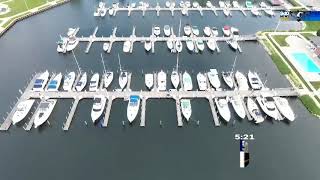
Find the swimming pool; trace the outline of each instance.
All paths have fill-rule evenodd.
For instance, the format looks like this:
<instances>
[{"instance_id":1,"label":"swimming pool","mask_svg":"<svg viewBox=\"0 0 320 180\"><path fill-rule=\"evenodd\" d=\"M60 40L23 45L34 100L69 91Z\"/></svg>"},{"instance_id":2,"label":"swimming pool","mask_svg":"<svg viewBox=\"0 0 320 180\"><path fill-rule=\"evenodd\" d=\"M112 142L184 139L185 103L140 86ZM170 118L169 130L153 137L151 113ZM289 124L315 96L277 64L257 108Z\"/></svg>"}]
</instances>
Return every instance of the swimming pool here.
<instances>
[{"instance_id":1,"label":"swimming pool","mask_svg":"<svg viewBox=\"0 0 320 180\"><path fill-rule=\"evenodd\" d=\"M298 52L300 53L293 53L292 55L294 58L295 62L297 62L305 72L320 73L320 69L306 53Z\"/></svg>"}]
</instances>

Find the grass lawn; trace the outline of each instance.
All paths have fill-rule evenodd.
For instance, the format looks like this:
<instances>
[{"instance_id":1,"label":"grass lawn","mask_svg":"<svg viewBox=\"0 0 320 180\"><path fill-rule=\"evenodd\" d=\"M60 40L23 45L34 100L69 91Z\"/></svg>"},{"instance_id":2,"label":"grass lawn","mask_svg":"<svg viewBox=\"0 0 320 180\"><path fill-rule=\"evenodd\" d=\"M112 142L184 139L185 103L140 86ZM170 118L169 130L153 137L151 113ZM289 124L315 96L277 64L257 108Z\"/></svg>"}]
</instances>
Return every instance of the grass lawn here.
<instances>
[{"instance_id":1,"label":"grass lawn","mask_svg":"<svg viewBox=\"0 0 320 180\"><path fill-rule=\"evenodd\" d=\"M272 55L270 55L273 62L274 62L281 74L285 75L286 74L290 74L291 72L287 65L283 61L281 58L275 51L272 47L270 43L266 40L263 40L263 42L265 45L269 50L271 54Z\"/></svg>"},{"instance_id":2,"label":"grass lawn","mask_svg":"<svg viewBox=\"0 0 320 180\"><path fill-rule=\"evenodd\" d=\"M306 28L302 31L316 31L320 29L320 21L310 21L306 22L305 20Z\"/></svg>"},{"instance_id":3,"label":"grass lawn","mask_svg":"<svg viewBox=\"0 0 320 180\"><path fill-rule=\"evenodd\" d=\"M317 82L311 82L311 83L317 91L320 87L320 81L315 81Z\"/></svg>"},{"instance_id":4,"label":"grass lawn","mask_svg":"<svg viewBox=\"0 0 320 180\"><path fill-rule=\"evenodd\" d=\"M307 95L306 95L299 97L299 98L304 105L311 113L316 115L319 116L320 116L320 110L315 103L311 97Z\"/></svg>"},{"instance_id":5,"label":"grass lawn","mask_svg":"<svg viewBox=\"0 0 320 180\"><path fill-rule=\"evenodd\" d=\"M310 37L316 36L311 33L299 33L307 39L310 40Z\"/></svg>"},{"instance_id":6,"label":"grass lawn","mask_svg":"<svg viewBox=\"0 0 320 180\"><path fill-rule=\"evenodd\" d=\"M274 35L272 36L277 43L281 46L289 46L289 44L284 40L289 36L285 35Z\"/></svg>"}]
</instances>

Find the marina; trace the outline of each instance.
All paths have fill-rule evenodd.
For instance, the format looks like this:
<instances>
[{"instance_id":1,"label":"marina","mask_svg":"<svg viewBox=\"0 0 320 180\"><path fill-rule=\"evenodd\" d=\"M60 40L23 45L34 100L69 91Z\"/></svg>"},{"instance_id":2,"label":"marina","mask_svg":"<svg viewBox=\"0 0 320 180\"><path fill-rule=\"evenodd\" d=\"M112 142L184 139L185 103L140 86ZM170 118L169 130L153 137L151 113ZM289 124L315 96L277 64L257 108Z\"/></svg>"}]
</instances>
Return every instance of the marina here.
<instances>
[{"instance_id":1,"label":"marina","mask_svg":"<svg viewBox=\"0 0 320 180\"><path fill-rule=\"evenodd\" d=\"M218 98L229 98L236 97L240 100L246 97L261 97L262 95L268 97L295 97L307 94L306 90L290 88L279 88L271 89L265 88L258 90L238 90L238 87L234 90L214 90L211 88L201 91L190 89L185 90L183 84L181 90L169 90L168 92L166 87L160 90L156 86L160 83L154 84L153 90L149 91L131 91L130 86L132 73L128 73L128 81L125 89L116 89L112 91L107 91L103 86L103 81L100 82L99 88L94 91L48 91L50 90L41 91L33 90L32 88L36 82L43 73L39 73L34 76L16 104L8 115L6 119L1 125L0 130L4 131L8 130L12 123L12 117L21 102L30 99L41 99L40 106L42 106L48 101L54 100L54 104L57 99L74 99L74 101L66 119L66 121L63 125L63 131L68 131L79 102L83 99L92 99L98 97L106 97L107 101L106 110L103 105L101 111L105 111L102 127L107 127L112 103L114 99L123 99L125 100L129 98L133 100L132 98L137 99L132 102L138 102L138 103L134 111L128 109L128 116L129 122L134 121L140 108L140 98L142 101L141 115L140 122L140 126L144 127L146 122L145 118L146 102L149 99L173 99L176 101L177 115L177 124L179 127L183 126L183 122L180 107L180 99L187 99L202 98L207 99L210 105L215 126L220 126L220 124L213 98L218 103ZM31 129L40 108L39 106L36 111L28 123L25 129L27 131ZM246 109L246 114L250 121L251 117ZM224 114L224 118L229 121L229 117ZM36 127L44 123L45 120L39 124L35 125ZM46 114L47 118L53 110L51 109L49 114ZM50 79L57 77L53 74ZM227 103L229 101L224 101L223 104ZM242 106L246 107L244 102ZM188 111L184 110L184 114ZM191 114L187 116L189 118Z\"/></svg>"}]
</instances>

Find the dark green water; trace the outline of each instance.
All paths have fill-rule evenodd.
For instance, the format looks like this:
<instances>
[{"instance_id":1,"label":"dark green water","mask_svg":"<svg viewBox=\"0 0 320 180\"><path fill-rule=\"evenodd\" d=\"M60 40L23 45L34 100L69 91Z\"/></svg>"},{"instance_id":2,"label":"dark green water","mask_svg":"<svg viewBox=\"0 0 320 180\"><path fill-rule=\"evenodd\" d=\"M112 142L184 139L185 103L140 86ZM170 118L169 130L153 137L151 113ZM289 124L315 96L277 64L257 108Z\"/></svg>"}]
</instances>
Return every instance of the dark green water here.
<instances>
[{"instance_id":1,"label":"dark green water","mask_svg":"<svg viewBox=\"0 0 320 180\"><path fill-rule=\"evenodd\" d=\"M140 129L138 120L131 126L122 127L122 121L126 121L126 109L127 103L121 100L116 100L113 105L108 129L94 127L90 122L90 115L92 100L81 100L69 132L62 132L62 126L72 102L59 100L53 113L49 120L51 125L25 132L22 127L11 127L8 132L0 134L0 172L2 180L35 179L143 179L243 179L318 179L320 175L318 170L320 158L318 152L320 148L319 137L319 120L310 115L297 99L291 99L290 102L298 117L294 123L277 122L273 123L269 120L258 126L244 120L240 120L233 114L235 124L224 124L218 128L214 128L208 101L201 99L192 101L193 114L191 122L182 128L177 128L175 104L173 100L147 100L146 127ZM162 25L171 24L177 32L180 16L178 12L174 18L169 12L161 12L158 18L155 12L147 12L145 17L141 17L141 12L135 12L128 18L126 12L118 13L116 17L94 18L92 12L98 1L78 0L18 23L0 39L0 49L1 61L0 72L1 92L0 114L4 116L21 88L26 84L33 73L47 69L50 71L61 72L76 70L76 66L70 54L64 55L56 53L56 42L61 34L65 34L68 27L80 26L80 35L90 35L95 26L99 26L98 35L110 35L113 26L118 26L118 35L129 36L135 24L137 35L150 35L152 24ZM118 71L117 55L119 51L124 68L133 72L131 87L135 90L144 89L142 72L153 72L161 69L170 70L175 66L176 55L169 53L164 43L156 43L156 54L146 54L141 43L135 43L133 54L122 54L122 44L115 43L110 54L105 54L105 59L110 69ZM210 12L205 12L203 18L195 11L187 17L182 17L182 24L191 23L201 28L208 25L220 28L226 24L238 27L242 34L251 34L259 30L275 28L278 19L264 16L260 18L245 17L239 12L234 12L232 18L225 18L221 12L217 18ZM268 74L267 86L272 87L288 87L289 83L277 70L261 45L257 43L241 43L243 53L238 55L237 69L245 72L251 69ZM200 71L206 71L210 68L216 68L220 71L231 69L235 54L225 43L220 43L221 54L211 53L207 50L201 54L189 54L185 48L180 57L180 69L190 71L193 77ZM94 43L88 55L84 53L85 43L74 50L82 70L102 73L100 58L102 44ZM254 134L255 140L248 143L252 161L247 169L239 169L239 142L234 140L234 133ZM160 120L164 123L162 129L159 125ZM199 119L200 126L195 125ZM113 87L117 86L115 80Z\"/></svg>"}]
</instances>

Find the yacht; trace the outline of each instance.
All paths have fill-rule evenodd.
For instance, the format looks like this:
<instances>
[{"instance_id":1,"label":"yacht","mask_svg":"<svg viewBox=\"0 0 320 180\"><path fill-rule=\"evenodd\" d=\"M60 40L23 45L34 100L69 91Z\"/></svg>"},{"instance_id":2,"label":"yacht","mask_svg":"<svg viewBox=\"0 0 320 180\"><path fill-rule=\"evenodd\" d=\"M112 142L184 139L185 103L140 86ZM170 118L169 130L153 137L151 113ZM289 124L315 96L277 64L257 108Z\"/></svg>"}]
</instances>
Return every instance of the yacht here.
<instances>
[{"instance_id":1,"label":"yacht","mask_svg":"<svg viewBox=\"0 0 320 180\"><path fill-rule=\"evenodd\" d=\"M235 28L236 27L231 27L230 30L233 37L235 39L239 38L239 29Z\"/></svg>"},{"instance_id":2,"label":"yacht","mask_svg":"<svg viewBox=\"0 0 320 180\"><path fill-rule=\"evenodd\" d=\"M235 8L240 8L240 6L237 0L233 0L235 1L232 1L232 6Z\"/></svg>"},{"instance_id":3,"label":"yacht","mask_svg":"<svg viewBox=\"0 0 320 180\"><path fill-rule=\"evenodd\" d=\"M235 97L231 97L230 100L233 107L237 115L242 119L244 119L246 115L245 111L244 107L245 108L242 103L242 101L240 97L241 96L233 96Z\"/></svg>"},{"instance_id":4,"label":"yacht","mask_svg":"<svg viewBox=\"0 0 320 180\"><path fill-rule=\"evenodd\" d=\"M164 28L164 32L165 36L169 37L171 33L171 29L169 25L165 25Z\"/></svg>"},{"instance_id":5,"label":"yacht","mask_svg":"<svg viewBox=\"0 0 320 180\"><path fill-rule=\"evenodd\" d=\"M112 83L113 79L113 72L111 71L107 71L104 75L104 87L107 88L108 88L111 83Z\"/></svg>"},{"instance_id":6,"label":"yacht","mask_svg":"<svg viewBox=\"0 0 320 180\"><path fill-rule=\"evenodd\" d=\"M248 97L247 102L247 107L250 114L254 120L256 124L257 123L258 124L264 121L264 118L261 111L255 102L251 97Z\"/></svg>"},{"instance_id":7,"label":"yacht","mask_svg":"<svg viewBox=\"0 0 320 180\"><path fill-rule=\"evenodd\" d=\"M295 117L295 115L289 104L287 99L280 97L273 97L275 104L278 109L282 115L290 121L294 121Z\"/></svg>"},{"instance_id":8,"label":"yacht","mask_svg":"<svg viewBox=\"0 0 320 180\"><path fill-rule=\"evenodd\" d=\"M150 91L153 86L154 81L153 74L145 74L145 84L148 89L149 89Z\"/></svg>"},{"instance_id":9,"label":"yacht","mask_svg":"<svg viewBox=\"0 0 320 180\"><path fill-rule=\"evenodd\" d=\"M227 122L229 122L231 118L231 115L230 110L228 104L228 100L227 102L226 98L215 98L215 102L217 106L217 108L221 117Z\"/></svg>"},{"instance_id":10,"label":"yacht","mask_svg":"<svg viewBox=\"0 0 320 180\"><path fill-rule=\"evenodd\" d=\"M193 35L198 36L199 36L200 33L198 27L196 26L192 26L192 31Z\"/></svg>"},{"instance_id":11,"label":"yacht","mask_svg":"<svg viewBox=\"0 0 320 180\"><path fill-rule=\"evenodd\" d=\"M252 89L257 90L259 90L263 88L263 84L258 75L256 72L251 72L249 69L248 76L248 80L250 85Z\"/></svg>"},{"instance_id":12,"label":"yacht","mask_svg":"<svg viewBox=\"0 0 320 180\"><path fill-rule=\"evenodd\" d=\"M173 48L174 50L174 44L172 39L170 39L166 42L167 44L168 49L172 50Z\"/></svg>"},{"instance_id":13,"label":"yacht","mask_svg":"<svg viewBox=\"0 0 320 180\"><path fill-rule=\"evenodd\" d=\"M207 80L205 74L199 72L197 75L197 79L199 90L203 91L207 90L208 86L207 88Z\"/></svg>"},{"instance_id":14,"label":"yacht","mask_svg":"<svg viewBox=\"0 0 320 180\"><path fill-rule=\"evenodd\" d=\"M153 32L155 36L160 36L161 31L159 26L155 26L154 28L154 32Z\"/></svg>"},{"instance_id":15,"label":"yacht","mask_svg":"<svg viewBox=\"0 0 320 180\"><path fill-rule=\"evenodd\" d=\"M204 44L203 40L200 39L196 41L196 43L198 50L203 51L205 47L204 48Z\"/></svg>"},{"instance_id":16,"label":"yacht","mask_svg":"<svg viewBox=\"0 0 320 180\"><path fill-rule=\"evenodd\" d=\"M82 91L85 87L87 83L87 76L86 72L82 74L78 82L76 83L75 88L76 91Z\"/></svg>"},{"instance_id":17,"label":"yacht","mask_svg":"<svg viewBox=\"0 0 320 180\"><path fill-rule=\"evenodd\" d=\"M93 122L94 123L98 121L96 120L99 120L101 116L102 115L105 108L106 101L106 97L102 96L95 96L94 99L94 101L91 112L91 118Z\"/></svg>"},{"instance_id":18,"label":"yacht","mask_svg":"<svg viewBox=\"0 0 320 180\"><path fill-rule=\"evenodd\" d=\"M192 5L194 8L198 8L200 6L198 2L197 1L193 1Z\"/></svg>"},{"instance_id":19,"label":"yacht","mask_svg":"<svg viewBox=\"0 0 320 180\"><path fill-rule=\"evenodd\" d=\"M43 91L46 84L47 84L49 77L49 73L50 72L46 71L45 72L41 74L37 77L33 86L33 91L39 92L37 91Z\"/></svg>"},{"instance_id":20,"label":"yacht","mask_svg":"<svg viewBox=\"0 0 320 180\"><path fill-rule=\"evenodd\" d=\"M185 1L185 7L186 7L190 8L191 6L191 5L190 1Z\"/></svg>"},{"instance_id":21,"label":"yacht","mask_svg":"<svg viewBox=\"0 0 320 180\"><path fill-rule=\"evenodd\" d=\"M219 7L221 8L225 8L226 6L224 2L225 1L219 1Z\"/></svg>"},{"instance_id":22,"label":"yacht","mask_svg":"<svg viewBox=\"0 0 320 180\"><path fill-rule=\"evenodd\" d=\"M220 88L221 84L218 74L217 70L215 69L210 69L210 70L207 74L210 84L216 89Z\"/></svg>"},{"instance_id":23,"label":"yacht","mask_svg":"<svg viewBox=\"0 0 320 180\"><path fill-rule=\"evenodd\" d=\"M18 104L15 112L14 113L12 117L12 121L13 125L14 125L19 122L23 120L27 115L32 107L35 101L34 99L29 99L24 101L23 101Z\"/></svg>"},{"instance_id":24,"label":"yacht","mask_svg":"<svg viewBox=\"0 0 320 180\"><path fill-rule=\"evenodd\" d=\"M232 89L234 86L233 79L232 74L233 76L232 72L222 72L221 75L222 73L222 77L224 81L228 86L228 87Z\"/></svg>"},{"instance_id":25,"label":"yacht","mask_svg":"<svg viewBox=\"0 0 320 180\"><path fill-rule=\"evenodd\" d=\"M208 1L207 0L206 5L208 8L212 8L213 6L211 2L212 1Z\"/></svg>"},{"instance_id":26,"label":"yacht","mask_svg":"<svg viewBox=\"0 0 320 180\"><path fill-rule=\"evenodd\" d=\"M179 5L181 8L185 7L184 1L180 1Z\"/></svg>"},{"instance_id":27,"label":"yacht","mask_svg":"<svg viewBox=\"0 0 320 180\"><path fill-rule=\"evenodd\" d=\"M211 28L207 26L203 29L203 31L205 35L206 36L210 37L211 35Z\"/></svg>"},{"instance_id":28,"label":"yacht","mask_svg":"<svg viewBox=\"0 0 320 180\"><path fill-rule=\"evenodd\" d=\"M176 90L178 88L180 81L179 75L177 70L175 69L174 69L171 74L171 80L172 84Z\"/></svg>"},{"instance_id":29,"label":"yacht","mask_svg":"<svg viewBox=\"0 0 320 180\"><path fill-rule=\"evenodd\" d=\"M129 101L127 108L127 117L129 122L132 123L136 117L139 111L140 101L140 97L137 95L131 95Z\"/></svg>"},{"instance_id":30,"label":"yacht","mask_svg":"<svg viewBox=\"0 0 320 180\"><path fill-rule=\"evenodd\" d=\"M57 52L62 53L66 53L67 49L66 50L68 40L66 39L68 38L61 38L60 41L57 42L58 46L57 47Z\"/></svg>"},{"instance_id":31,"label":"yacht","mask_svg":"<svg viewBox=\"0 0 320 180\"><path fill-rule=\"evenodd\" d=\"M148 52L151 50L152 46L152 45L151 41L145 41L144 46L145 50Z\"/></svg>"},{"instance_id":32,"label":"yacht","mask_svg":"<svg viewBox=\"0 0 320 180\"><path fill-rule=\"evenodd\" d=\"M183 74L183 78L182 76L183 79L182 79L184 91L191 91L193 87L192 80L190 75L186 70Z\"/></svg>"},{"instance_id":33,"label":"yacht","mask_svg":"<svg viewBox=\"0 0 320 180\"><path fill-rule=\"evenodd\" d=\"M59 88L61 83L62 78L62 74L60 73L56 75L53 79L49 81L47 88L47 91L58 91Z\"/></svg>"},{"instance_id":34,"label":"yacht","mask_svg":"<svg viewBox=\"0 0 320 180\"><path fill-rule=\"evenodd\" d=\"M279 120L280 119L280 115L277 109L274 101L272 97L265 97L262 95L258 97L257 96L257 100L261 108L267 115L276 120Z\"/></svg>"},{"instance_id":35,"label":"yacht","mask_svg":"<svg viewBox=\"0 0 320 180\"><path fill-rule=\"evenodd\" d=\"M131 46L131 42L129 41L125 41L123 45L123 52L128 53L130 50Z\"/></svg>"},{"instance_id":36,"label":"yacht","mask_svg":"<svg viewBox=\"0 0 320 180\"><path fill-rule=\"evenodd\" d=\"M186 45L188 50L193 51L194 51L195 45L194 47L194 42L191 40L186 40Z\"/></svg>"},{"instance_id":37,"label":"yacht","mask_svg":"<svg viewBox=\"0 0 320 180\"><path fill-rule=\"evenodd\" d=\"M168 1L167 2L166 0L165 5L168 9L171 5L172 4Z\"/></svg>"},{"instance_id":38,"label":"yacht","mask_svg":"<svg viewBox=\"0 0 320 180\"><path fill-rule=\"evenodd\" d=\"M186 120L189 121L190 117L191 117L192 111L190 99L182 99L180 100L180 104L182 112L182 113Z\"/></svg>"},{"instance_id":39,"label":"yacht","mask_svg":"<svg viewBox=\"0 0 320 180\"><path fill-rule=\"evenodd\" d=\"M109 49L110 45L110 43L109 42L105 42L104 44L103 42L103 50L106 51Z\"/></svg>"},{"instance_id":40,"label":"yacht","mask_svg":"<svg viewBox=\"0 0 320 180\"><path fill-rule=\"evenodd\" d=\"M254 16L260 16L260 13L256 7L252 7L254 8L251 8L251 11Z\"/></svg>"},{"instance_id":41,"label":"yacht","mask_svg":"<svg viewBox=\"0 0 320 180\"><path fill-rule=\"evenodd\" d=\"M227 41L227 43L233 50L237 50L239 45L238 44L237 40L233 39L230 39L232 40Z\"/></svg>"},{"instance_id":42,"label":"yacht","mask_svg":"<svg viewBox=\"0 0 320 180\"><path fill-rule=\"evenodd\" d=\"M99 87L99 81L100 77L98 73L95 73L91 78L89 84L89 91L97 91Z\"/></svg>"},{"instance_id":43,"label":"yacht","mask_svg":"<svg viewBox=\"0 0 320 180\"><path fill-rule=\"evenodd\" d=\"M192 32L192 29L190 25L188 24L187 23L185 27L184 25L184 33L186 36L190 36Z\"/></svg>"},{"instance_id":44,"label":"yacht","mask_svg":"<svg viewBox=\"0 0 320 180\"><path fill-rule=\"evenodd\" d=\"M52 112L57 101L56 99L50 99L45 101L44 101L40 103L39 107L36 112L34 116L35 116L34 123L34 127L37 128L43 124L49 117Z\"/></svg>"},{"instance_id":45,"label":"yacht","mask_svg":"<svg viewBox=\"0 0 320 180\"><path fill-rule=\"evenodd\" d=\"M214 27L212 27L212 34L214 37L218 36L219 33L218 28Z\"/></svg>"},{"instance_id":46,"label":"yacht","mask_svg":"<svg viewBox=\"0 0 320 180\"><path fill-rule=\"evenodd\" d=\"M216 41L213 39L209 39L207 42L207 44L208 48L212 51L215 51L216 47Z\"/></svg>"},{"instance_id":47,"label":"yacht","mask_svg":"<svg viewBox=\"0 0 320 180\"><path fill-rule=\"evenodd\" d=\"M165 91L166 89L166 73L162 70L157 74L158 82L157 80L158 90L161 91Z\"/></svg>"},{"instance_id":48,"label":"yacht","mask_svg":"<svg viewBox=\"0 0 320 180\"><path fill-rule=\"evenodd\" d=\"M238 71L236 71L235 76L235 77L238 87L239 90L249 90L248 82L247 79L244 74Z\"/></svg>"},{"instance_id":49,"label":"yacht","mask_svg":"<svg viewBox=\"0 0 320 180\"><path fill-rule=\"evenodd\" d=\"M121 89L124 89L127 84L128 80L128 72L124 71L121 70L119 77L119 85Z\"/></svg>"},{"instance_id":50,"label":"yacht","mask_svg":"<svg viewBox=\"0 0 320 180\"><path fill-rule=\"evenodd\" d=\"M182 51L183 45L182 47L182 42L178 40L175 42L175 49L178 50L176 51L180 53Z\"/></svg>"},{"instance_id":51,"label":"yacht","mask_svg":"<svg viewBox=\"0 0 320 180\"><path fill-rule=\"evenodd\" d=\"M224 26L222 30L223 30L224 36L228 37L231 36L231 27L229 26Z\"/></svg>"},{"instance_id":52,"label":"yacht","mask_svg":"<svg viewBox=\"0 0 320 180\"><path fill-rule=\"evenodd\" d=\"M223 7L223 11L224 15L228 17L229 16L231 16L231 13L229 9L227 8L229 7L225 7L224 9Z\"/></svg>"}]
</instances>

